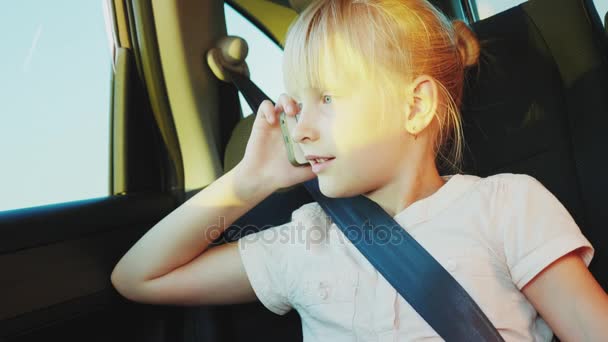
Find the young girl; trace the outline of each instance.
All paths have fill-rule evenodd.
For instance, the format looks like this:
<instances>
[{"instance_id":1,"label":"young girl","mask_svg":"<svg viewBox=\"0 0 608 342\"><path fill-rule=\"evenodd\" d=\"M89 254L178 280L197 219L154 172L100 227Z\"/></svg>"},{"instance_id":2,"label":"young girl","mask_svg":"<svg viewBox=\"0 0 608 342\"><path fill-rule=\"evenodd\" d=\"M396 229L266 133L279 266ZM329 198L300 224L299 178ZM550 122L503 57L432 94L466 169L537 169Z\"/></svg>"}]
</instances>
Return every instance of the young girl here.
<instances>
[{"instance_id":1,"label":"young girl","mask_svg":"<svg viewBox=\"0 0 608 342\"><path fill-rule=\"evenodd\" d=\"M292 221L210 249L209 244L228 226L274 191L317 177L321 191L330 198L363 194L379 204L438 260L467 291L507 341L549 341L554 332L562 341L597 341L608 338L608 297L587 269L595 251L561 203L534 178L520 174L501 174L485 178L465 174L439 175L437 162L447 162L458 171L462 145L459 112L465 67L476 64L480 48L473 33L461 22L452 23L425 0L317 1L307 8L290 28L286 42L283 66L287 91L273 107L269 100L260 105L243 160L235 167L160 221L130 249L114 269L111 282L124 297L143 303L187 305L240 303L258 299L271 311L281 315L295 308L301 316L305 341L403 341L441 339L341 233L316 202L306 204L293 213ZM299 119L293 134L312 165L296 168L288 163L277 118L282 110Z\"/></svg>"}]
</instances>

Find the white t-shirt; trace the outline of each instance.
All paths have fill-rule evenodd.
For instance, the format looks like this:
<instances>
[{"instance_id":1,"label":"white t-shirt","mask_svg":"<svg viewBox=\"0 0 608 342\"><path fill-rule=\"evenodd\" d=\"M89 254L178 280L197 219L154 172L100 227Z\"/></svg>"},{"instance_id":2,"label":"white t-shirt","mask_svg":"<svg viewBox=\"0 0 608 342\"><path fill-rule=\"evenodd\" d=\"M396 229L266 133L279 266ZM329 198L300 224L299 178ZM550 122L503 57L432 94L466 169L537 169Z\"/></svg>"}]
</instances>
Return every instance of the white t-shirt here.
<instances>
[{"instance_id":1,"label":"white t-shirt","mask_svg":"<svg viewBox=\"0 0 608 342\"><path fill-rule=\"evenodd\" d=\"M504 173L484 178L461 174L442 176L447 182L432 195L413 203L394 217L463 287L482 309L506 341L550 341L553 333L520 290L536 275L555 260L577 248L588 267L595 251L564 206L536 179L528 175ZM390 341L443 340L372 266L316 203L312 201L293 212L291 222L242 237L238 242L239 251L248 277L257 296L263 305L276 314L283 315L295 307L301 318L304 341Z\"/></svg>"}]
</instances>

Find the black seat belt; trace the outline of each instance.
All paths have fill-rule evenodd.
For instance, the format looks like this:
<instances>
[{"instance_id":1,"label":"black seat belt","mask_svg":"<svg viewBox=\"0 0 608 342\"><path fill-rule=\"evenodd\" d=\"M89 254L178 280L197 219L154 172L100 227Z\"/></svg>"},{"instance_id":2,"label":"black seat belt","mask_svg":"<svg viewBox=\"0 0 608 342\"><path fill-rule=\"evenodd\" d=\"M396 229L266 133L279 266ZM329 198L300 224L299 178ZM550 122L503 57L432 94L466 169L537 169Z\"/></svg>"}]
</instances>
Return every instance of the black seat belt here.
<instances>
[{"instance_id":1,"label":"black seat belt","mask_svg":"<svg viewBox=\"0 0 608 342\"><path fill-rule=\"evenodd\" d=\"M376 203L362 195L346 198L329 198L320 193L317 177L303 183L306 189L344 234L398 292L445 341L505 341L475 302L455 279L402 227ZM233 83L242 94L252 109L259 108L263 100L269 99L249 78L225 68ZM383 229L388 229L390 240L398 243L379 243L387 239L379 235ZM361 238L367 234L368 238Z\"/></svg>"}]
</instances>

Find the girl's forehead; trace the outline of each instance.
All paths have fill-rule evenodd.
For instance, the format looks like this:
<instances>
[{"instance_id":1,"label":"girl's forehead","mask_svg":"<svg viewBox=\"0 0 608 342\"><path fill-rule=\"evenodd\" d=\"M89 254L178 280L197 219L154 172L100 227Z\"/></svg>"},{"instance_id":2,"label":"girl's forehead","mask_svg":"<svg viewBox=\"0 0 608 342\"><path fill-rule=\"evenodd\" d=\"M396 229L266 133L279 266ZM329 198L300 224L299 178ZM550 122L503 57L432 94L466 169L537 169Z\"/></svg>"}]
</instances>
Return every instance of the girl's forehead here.
<instances>
[{"instance_id":1,"label":"girl's forehead","mask_svg":"<svg viewBox=\"0 0 608 342\"><path fill-rule=\"evenodd\" d=\"M292 96L296 98L302 98L310 96L315 96L322 92L320 88L314 87L307 87L303 88L300 88L295 90L294 94Z\"/></svg>"},{"instance_id":2,"label":"girl's forehead","mask_svg":"<svg viewBox=\"0 0 608 342\"><path fill-rule=\"evenodd\" d=\"M316 87L307 87L303 88L299 88L292 92L287 94L298 102L301 102L307 100L314 100L318 99L321 95L330 95L334 94L328 89L323 89Z\"/></svg>"},{"instance_id":3,"label":"girl's forehead","mask_svg":"<svg viewBox=\"0 0 608 342\"><path fill-rule=\"evenodd\" d=\"M308 85L294 89L294 90L288 93L288 95L298 101L302 101L306 99L315 99L323 95L329 95L336 98L345 98L353 96L375 96L377 91L383 86L379 85L373 85L372 82L360 82L354 81L349 84L344 84L337 86L321 86L317 87Z\"/></svg>"}]
</instances>

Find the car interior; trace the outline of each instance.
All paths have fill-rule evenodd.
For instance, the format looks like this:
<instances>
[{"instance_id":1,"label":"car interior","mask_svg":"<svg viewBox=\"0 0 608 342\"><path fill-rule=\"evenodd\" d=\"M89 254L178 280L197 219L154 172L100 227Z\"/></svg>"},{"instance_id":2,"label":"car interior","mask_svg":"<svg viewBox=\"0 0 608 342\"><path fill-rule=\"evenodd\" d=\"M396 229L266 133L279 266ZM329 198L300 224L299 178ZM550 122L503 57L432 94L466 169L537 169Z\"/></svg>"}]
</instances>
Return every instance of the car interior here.
<instances>
[{"instance_id":1,"label":"car interior","mask_svg":"<svg viewBox=\"0 0 608 342\"><path fill-rule=\"evenodd\" d=\"M107 197L33 207L0 212L0 268L5 271L0 286L0 341L35 341L50 339L89 341L291 341L302 339L301 322L295 309L283 316L275 315L258 302L233 305L215 305L192 307L147 305L123 299L112 287L109 276L116 262L148 229L193 195L235 166L242 158L255 116L240 106L238 90L230 83L218 80L208 66L205 55L222 38L227 36L225 4L234 9L282 48L288 27L310 0L107 0L113 22L114 49L111 100L110 190ZM530 0L480 20L475 0L433 0L433 4L451 18L467 21L480 40L482 49L479 65L467 70L464 99L461 109L466 146L463 173L484 177L499 173L526 173L536 178L562 202L596 250L590 269L604 290L608 290L608 212L603 209L604 193L608 193L607 161L601 157L608 145L604 139L608 121L608 27L602 23L608 13L599 13L593 0ZM290 221L292 212L313 199L301 185L275 192L229 227L216 243L242 238L242 226L251 232Z\"/></svg>"}]
</instances>

